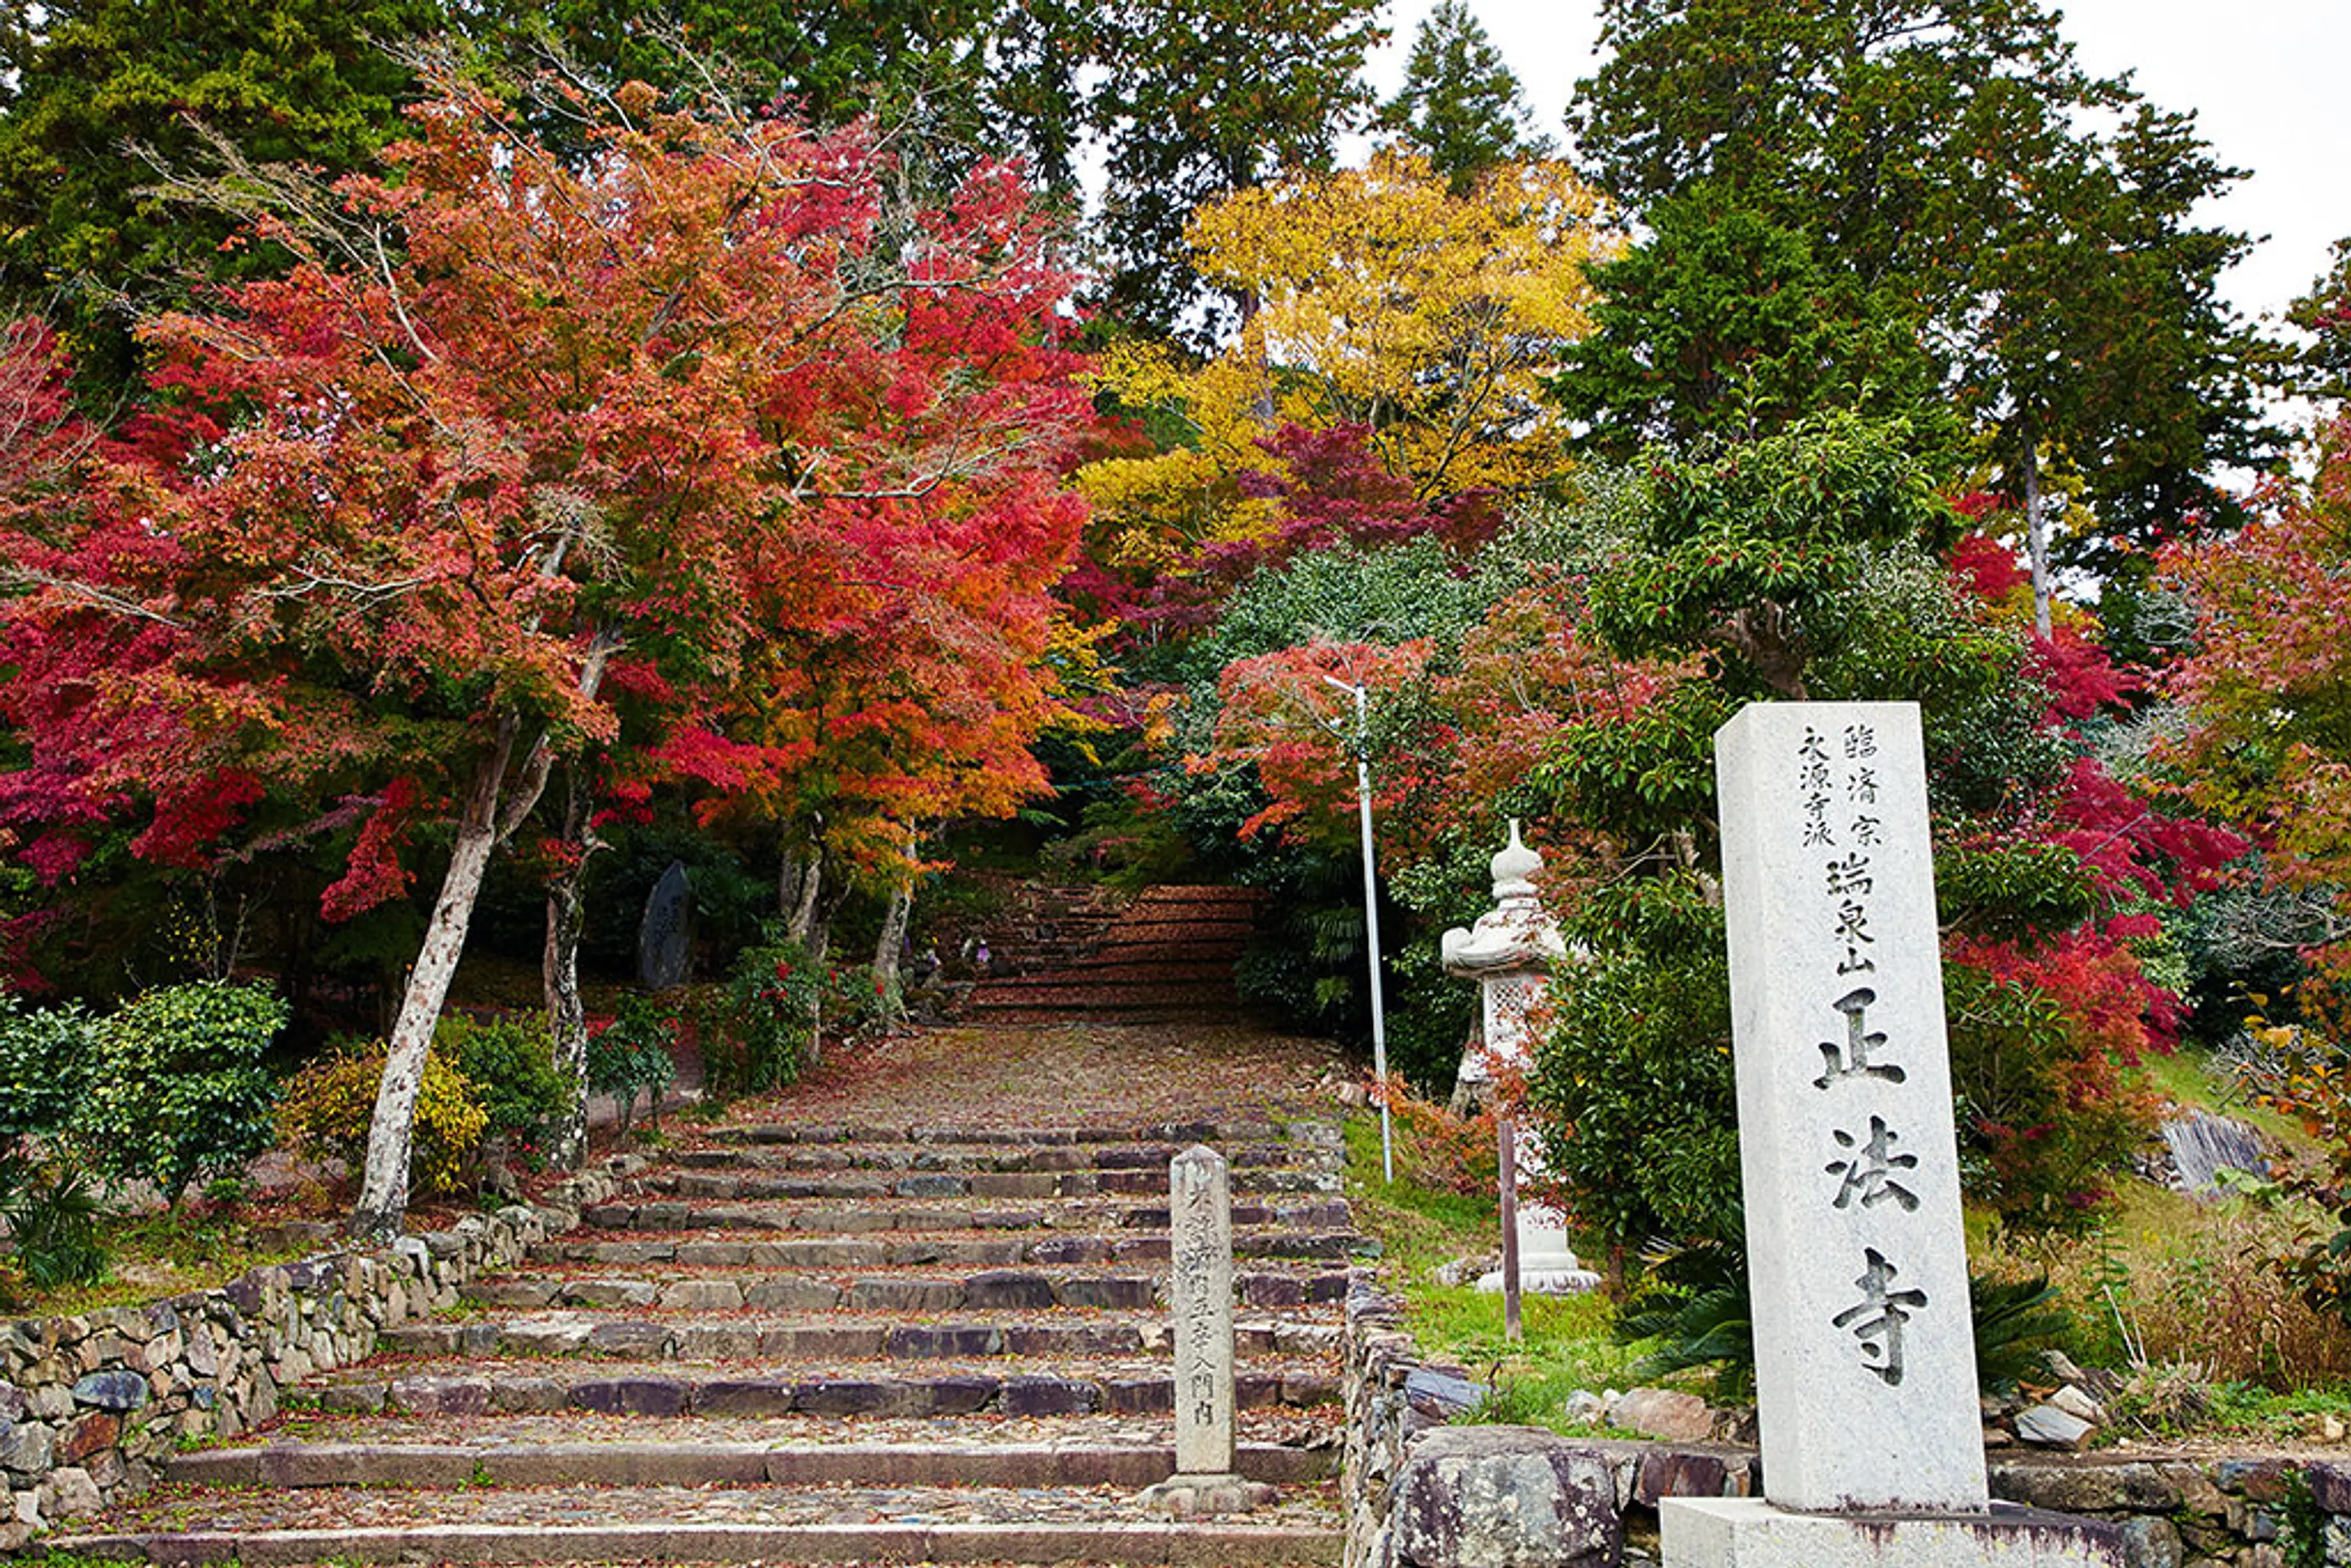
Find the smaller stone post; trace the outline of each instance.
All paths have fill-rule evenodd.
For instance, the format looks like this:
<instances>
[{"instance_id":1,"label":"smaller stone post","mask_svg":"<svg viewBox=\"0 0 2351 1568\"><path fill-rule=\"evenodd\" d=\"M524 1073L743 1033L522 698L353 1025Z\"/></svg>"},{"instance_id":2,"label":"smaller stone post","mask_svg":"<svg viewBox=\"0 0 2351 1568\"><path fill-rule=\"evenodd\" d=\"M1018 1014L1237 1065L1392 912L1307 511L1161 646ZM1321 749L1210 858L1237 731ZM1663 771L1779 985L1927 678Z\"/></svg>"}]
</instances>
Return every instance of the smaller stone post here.
<instances>
[{"instance_id":1,"label":"smaller stone post","mask_svg":"<svg viewBox=\"0 0 2351 1568\"><path fill-rule=\"evenodd\" d=\"M1521 1072L1531 1067L1534 1040L1531 1010L1547 988L1550 965L1567 955L1555 923L1541 906L1533 878L1543 868L1541 856L1522 843L1518 821L1510 821L1510 842L1490 862L1497 907L1479 918L1472 929L1452 928L1441 939L1441 958L1447 973L1480 982L1486 1057ZM1591 1291L1600 1283L1599 1275L1583 1268L1569 1245L1563 1217L1544 1204L1518 1201L1515 1227L1520 1289L1541 1294L1570 1294ZM1536 1139L1522 1128L1515 1134L1516 1174L1539 1175L1543 1168ZM1461 1070L1467 1082L1489 1080L1487 1064L1473 1054ZM1504 1271L1496 1269L1477 1281L1480 1291L1503 1291Z\"/></svg>"},{"instance_id":2,"label":"smaller stone post","mask_svg":"<svg viewBox=\"0 0 2351 1568\"><path fill-rule=\"evenodd\" d=\"M1238 1511L1271 1499L1272 1488L1241 1479L1235 1470L1236 1398L1231 1207L1228 1163L1217 1151L1197 1145L1176 1155L1170 1165L1171 1268L1168 1291L1175 1343L1175 1476L1144 1492L1144 1501L1180 1515Z\"/></svg>"}]
</instances>

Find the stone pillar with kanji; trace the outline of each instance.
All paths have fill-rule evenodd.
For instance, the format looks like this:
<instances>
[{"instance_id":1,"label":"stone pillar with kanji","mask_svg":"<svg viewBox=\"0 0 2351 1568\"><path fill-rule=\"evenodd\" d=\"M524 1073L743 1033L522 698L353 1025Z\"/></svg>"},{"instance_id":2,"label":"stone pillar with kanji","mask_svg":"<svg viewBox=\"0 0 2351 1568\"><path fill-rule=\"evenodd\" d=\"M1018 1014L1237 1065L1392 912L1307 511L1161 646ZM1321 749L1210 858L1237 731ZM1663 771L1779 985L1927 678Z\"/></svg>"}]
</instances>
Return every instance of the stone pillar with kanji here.
<instances>
[{"instance_id":1,"label":"stone pillar with kanji","mask_svg":"<svg viewBox=\"0 0 2351 1568\"><path fill-rule=\"evenodd\" d=\"M1540 855L1523 843L1516 820L1510 821L1509 844L1490 862L1496 906L1468 929L1448 929L1441 939L1441 958L1447 973L1479 982L1482 999L1482 1048L1474 1046L1462 1069L1465 1082L1490 1081L1497 1071L1521 1078L1531 1069L1539 1006L1546 994L1552 966L1568 956L1555 922L1542 907L1535 879L1544 865ZM1590 1291L1601 1283L1598 1275L1583 1266L1570 1246L1563 1216L1546 1204L1520 1200L1516 1208L1520 1290L1539 1294L1571 1294ZM1544 1169L1535 1138L1520 1125L1514 1146L1521 1185ZM1499 1269L1479 1278L1479 1290L1498 1292L1505 1284Z\"/></svg>"}]
</instances>

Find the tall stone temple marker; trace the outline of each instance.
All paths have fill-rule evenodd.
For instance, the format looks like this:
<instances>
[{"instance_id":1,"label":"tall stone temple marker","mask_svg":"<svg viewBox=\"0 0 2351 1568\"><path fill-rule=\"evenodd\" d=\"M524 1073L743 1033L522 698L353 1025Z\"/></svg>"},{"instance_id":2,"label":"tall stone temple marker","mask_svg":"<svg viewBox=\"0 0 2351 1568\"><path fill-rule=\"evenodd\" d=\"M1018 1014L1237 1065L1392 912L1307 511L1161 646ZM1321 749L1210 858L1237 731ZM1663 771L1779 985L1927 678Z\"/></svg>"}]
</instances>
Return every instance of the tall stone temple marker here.
<instances>
[{"instance_id":1,"label":"tall stone temple marker","mask_svg":"<svg viewBox=\"0 0 2351 1568\"><path fill-rule=\"evenodd\" d=\"M1471 929L1451 928L1441 937L1440 955L1447 973L1481 984L1483 1054L1494 1062L1522 1072L1531 1067L1534 1041L1533 1009L1545 995L1551 965L1567 956L1555 922L1542 907L1534 879L1543 867L1541 857L1522 842L1517 820L1512 820L1508 845L1489 862L1496 907L1479 918ZM1569 1294L1589 1291L1600 1284L1599 1275L1583 1268L1570 1246L1563 1215L1540 1203L1520 1202L1515 1211L1520 1289L1539 1294ZM1543 1171L1536 1142L1521 1126L1513 1133L1517 1170L1521 1181ZM1463 1065L1465 1081L1489 1078L1489 1067L1474 1051ZM1480 1276L1477 1289L1490 1292L1504 1289L1499 1270Z\"/></svg>"},{"instance_id":2,"label":"tall stone temple marker","mask_svg":"<svg viewBox=\"0 0 2351 1568\"><path fill-rule=\"evenodd\" d=\"M1919 718L1915 704L1763 704L1742 709L1716 737L1738 1101L1765 1497L1670 1500L1660 1510L1667 1568L1815 1568L1819 1565L2121 1563L2115 1527L1989 1503L1973 1350Z\"/></svg>"},{"instance_id":3,"label":"tall stone temple marker","mask_svg":"<svg viewBox=\"0 0 2351 1568\"><path fill-rule=\"evenodd\" d=\"M1228 1162L1213 1149L1196 1145L1176 1155L1170 1162L1171 1258L1168 1292L1173 1322L1176 1475L1144 1492L1144 1500L1179 1515L1239 1511L1272 1499L1273 1488L1244 1480L1236 1474L1236 1353L1233 1324L1233 1248Z\"/></svg>"}]
</instances>

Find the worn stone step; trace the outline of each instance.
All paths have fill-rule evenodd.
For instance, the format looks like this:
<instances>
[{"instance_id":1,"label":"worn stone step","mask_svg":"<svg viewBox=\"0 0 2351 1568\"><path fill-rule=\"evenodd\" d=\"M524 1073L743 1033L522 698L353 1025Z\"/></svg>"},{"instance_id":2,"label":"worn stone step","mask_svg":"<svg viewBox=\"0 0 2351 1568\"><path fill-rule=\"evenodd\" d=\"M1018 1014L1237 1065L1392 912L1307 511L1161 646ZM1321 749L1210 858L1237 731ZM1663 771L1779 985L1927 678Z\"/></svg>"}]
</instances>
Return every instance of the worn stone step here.
<instances>
[{"instance_id":1,"label":"worn stone step","mask_svg":"<svg viewBox=\"0 0 2351 1568\"><path fill-rule=\"evenodd\" d=\"M656 1169L632 1185L638 1192L692 1198L805 1198L846 1199L967 1197L984 1199L1043 1199L1164 1194L1167 1188L1166 1160L1139 1167L1074 1170L817 1170L809 1168L765 1170L740 1156L766 1151L719 1151L720 1158L681 1162L682 1168ZM1238 1168L1233 1173L1232 1190L1242 1196L1339 1192L1343 1179L1338 1168L1302 1165Z\"/></svg>"},{"instance_id":2,"label":"worn stone step","mask_svg":"<svg viewBox=\"0 0 2351 1568\"><path fill-rule=\"evenodd\" d=\"M809 1486L1146 1487L1174 1471L1174 1448L1169 1444L653 1442L409 1443L281 1441L178 1454L166 1461L165 1479L184 1486L295 1488L399 1486L414 1488L756 1484ZM1244 1443L1236 1448L1236 1473L1272 1485L1311 1485L1336 1474L1338 1449Z\"/></svg>"},{"instance_id":3,"label":"worn stone step","mask_svg":"<svg viewBox=\"0 0 2351 1568\"><path fill-rule=\"evenodd\" d=\"M648 1177L673 1170L749 1170L809 1174L949 1172L1021 1175L1092 1172L1153 1175L1164 1184L1171 1160L1186 1145L1156 1142L1026 1147L1005 1145L925 1145L892 1143L781 1145L743 1143L674 1150ZM1344 1163L1342 1148L1299 1141L1278 1140L1229 1145L1221 1149L1235 1175L1262 1171L1338 1172Z\"/></svg>"},{"instance_id":4,"label":"worn stone step","mask_svg":"<svg viewBox=\"0 0 2351 1568\"><path fill-rule=\"evenodd\" d=\"M528 1318L466 1322L430 1322L387 1327L378 1338L379 1353L422 1356L479 1355L488 1356L627 1354L680 1361L931 1360L954 1358L1131 1356L1172 1351L1170 1321L1163 1316L1136 1318L1089 1312L1044 1321L1008 1313L926 1319L918 1322L865 1313L838 1313L822 1318L756 1316L650 1319L569 1312ZM1243 1356L1334 1354L1343 1331L1336 1323L1242 1320L1234 1325L1235 1350ZM722 1311L729 1295L738 1310L744 1299L727 1281L694 1281L695 1297ZM1026 1309L1053 1308L1050 1294L1031 1289Z\"/></svg>"},{"instance_id":5,"label":"worn stone step","mask_svg":"<svg viewBox=\"0 0 2351 1568\"><path fill-rule=\"evenodd\" d=\"M730 1201L706 1201L689 1197L619 1199L584 1207L580 1218L588 1228L611 1231L730 1230L841 1235L889 1232L933 1233L1050 1229L1165 1230L1168 1211L1165 1205L1115 1198L1012 1201L955 1198L925 1195L838 1202L809 1198L748 1197ZM1352 1223L1351 1211L1344 1198L1315 1197L1235 1202L1230 1211L1238 1246L1241 1233L1277 1228L1290 1230L1343 1230ZM941 1176L909 1180L953 1180Z\"/></svg>"},{"instance_id":6,"label":"worn stone step","mask_svg":"<svg viewBox=\"0 0 2351 1568\"><path fill-rule=\"evenodd\" d=\"M314 1529L193 1530L70 1536L48 1543L53 1552L101 1560L163 1564L235 1563L255 1568L431 1563L590 1564L657 1561L761 1563L1027 1563L1163 1565L1167 1568L1252 1568L1341 1563L1343 1540L1335 1524L1278 1524L1152 1521L941 1523L715 1522L662 1518L641 1523L421 1524Z\"/></svg>"},{"instance_id":7,"label":"worn stone step","mask_svg":"<svg viewBox=\"0 0 2351 1568\"><path fill-rule=\"evenodd\" d=\"M716 1227L703 1235L722 1244L746 1244L753 1266L801 1270L839 1270L929 1266L985 1268L1029 1263L1144 1263L1165 1261L1171 1244L1166 1232L1062 1233L1040 1236L1031 1230L996 1235L880 1232L749 1240L748 1234ZM1377 1254L1379 1244L1353 1230L1254 1231L1235 1235L1235 1256L1254 1260L1342 1260ZM636 1259L648 1262L676 1255L694 1242L677 1240L674 1233L615 1233L610 1244L569 1240L534 1245L529 1258L552 1261Z\"/></svg>"},{"instance_id":8,"label":"worn stone step","mask_svg":"<svg viewBox=\"0 0 2351 1568\"><path fill-rule=\"evenodd\" d=\"M1075 1363L1037 1360L1017 1372L967 1358L925 1364L920 1371L891 1363L838 1364L767 1374L755 1365L700 1372L643 1358L626 1363L389 1361L319 1378L281 1398L317 1401L319 1407L350 1415L380 1410L410 1415L583 1411L610 1416L967 1416L985 1412L1013 1418L1102 1413L1143 1414L1173 1410L1173 1381L1165 1358L1099 1359ZM1244 1408L1323 1406L1339 1397L1336 1378L1324 1358L1262 1360L1236 1372L1236 1399ZM668 1332L663 1324L646 1324L648 1346Z\"/></svg>"},{"instance_id":9,"label":"worn stone step","mask_svg":"<svg viewBox=\"0 0 2351 1568\"><path fill-rule=\"evenodd\" d=\"M1287 1133L1295 1140L1317 1146L1336 1146L1339 1135L1335 1123L1292 1122L1280 1127L1269 1120L1192 1120L1147 1124L1024 1124L857 1123L753 1123L713 1127L705 1135L714 1142L756 1144L906 1144L934 1146L962 1145L1043 1148L1102 1144L1171 1143L1184 1145L1265 1143Z\"/></svg>"},{"instance_id":10,"label":"worn stone step","mask_svg":"<svg viewBox=\"0 0 2351 1568\"><path fill-rule=\"evenodd\" d=\"M862 1299L852 1289L868 1280L922 1284L934 1311L953 1311L998 1297L1004 1285L994 1257L963 1274L861 1274L859 1270L897 1268L942 1270L951 1262L926 1244L862 1240L821 1243L791 1241L681 1241L671 1239L551 1243L532 1272L474 1283L467 1294L481 1304L536 1309L558 1305L585 1281L615 1277L585 1270L661 1269L618 1277L650 1283L656 1292L684 1281L731 1281L742 1291L746 1306L757 1309L811 1312L850 1305ZM1054 1306L1075 1309L1144 1311L1163 1301L1161 1270L1102 1270L1094 1267L1114 1260L1111 1242L1095 1239L1059 1239L1019 1245L1020 1255L1001 1260L1047 1282ZM1236 1300L1252 1307L1292 1307L1343 1301L1352 1274L1348 1268L1270 1267L1239 1270L1235 1276ZM735 1273L739 1269L794 1269L797 1251L821 1247L827 1260L800 1260L796 1266L811 1271ZM583 1305L622 1300L642 1292L589 1291L576 1297Z\"/></svg>"}]
</instances>

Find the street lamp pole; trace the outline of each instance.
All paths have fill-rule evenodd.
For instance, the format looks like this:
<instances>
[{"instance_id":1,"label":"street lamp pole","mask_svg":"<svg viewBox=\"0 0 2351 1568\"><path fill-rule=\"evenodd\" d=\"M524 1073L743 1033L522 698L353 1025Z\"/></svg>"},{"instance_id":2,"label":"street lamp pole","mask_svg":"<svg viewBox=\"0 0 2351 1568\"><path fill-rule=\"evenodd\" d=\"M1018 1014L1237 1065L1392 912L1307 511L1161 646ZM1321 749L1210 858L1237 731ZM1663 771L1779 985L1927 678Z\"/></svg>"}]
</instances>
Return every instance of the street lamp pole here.
<instances>
[{"instance_id":1,"label":"street lamp pole","mask_svg":"<svg viewBox=\"0 0 2351 1568\"><path fill-rule=\"evenodd\" d=\"M1368 714L1366 688L1326 674L1322 677L1329 685L1353 695L1356 716L1356 757L1374 1063L1379 1090L1384 1177L1391 1185L1394 1177L1392 1115L1389 1105L1382 980L1381 947L1376 904L1376 883L1368 750Z\"/></svg>"}]
</instances>

